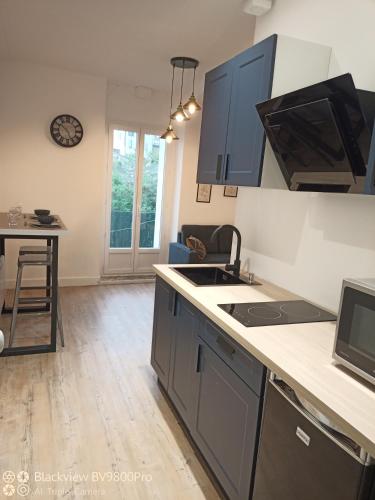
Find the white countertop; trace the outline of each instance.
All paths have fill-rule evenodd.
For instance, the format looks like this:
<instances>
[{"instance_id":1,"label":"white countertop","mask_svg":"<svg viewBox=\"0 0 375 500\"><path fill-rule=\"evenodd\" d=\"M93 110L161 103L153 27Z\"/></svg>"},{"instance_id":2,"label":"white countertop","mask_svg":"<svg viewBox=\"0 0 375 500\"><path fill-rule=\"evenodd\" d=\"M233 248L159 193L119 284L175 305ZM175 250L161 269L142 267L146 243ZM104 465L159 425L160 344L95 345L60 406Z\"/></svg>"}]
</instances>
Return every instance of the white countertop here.
<instances>
[{"instance_id":1,"label":"white countertop","mask_svg":"<svg viewBox=\"0 0 375 500\"><path fill-rule=\"evenodd\" d=\"M15 236L60 236L66 233L67 229L63 222L59 216L54 214L56 221L62 228L40 228L34 227L30 224L38 222L30 218L34 215L32 214L22 214L17 225L13 226L10 226L8 220L8 213L0 213L0 236L14 235Z\"/></svg>"},{"instance_id":2,"label":"white countertop","mask_svg":"<svg viewBox=\"0 0 375 500\"><path fill-rule=\"evenodd\" d=\"M154 265L156 273L218 325L230 336L297 391L338 424L354 440L375 458L375 386L352 376L347 371L336 365L332 358L335 330L335 322L323 322L255 327L245 327L216 305L220 303L229 303L252 302L301 298L271 284L261 281L265 285L259 286L238 285L234 286L209 286L199 287L192 284L168 265Z\"/></svg>"}]
</instances>

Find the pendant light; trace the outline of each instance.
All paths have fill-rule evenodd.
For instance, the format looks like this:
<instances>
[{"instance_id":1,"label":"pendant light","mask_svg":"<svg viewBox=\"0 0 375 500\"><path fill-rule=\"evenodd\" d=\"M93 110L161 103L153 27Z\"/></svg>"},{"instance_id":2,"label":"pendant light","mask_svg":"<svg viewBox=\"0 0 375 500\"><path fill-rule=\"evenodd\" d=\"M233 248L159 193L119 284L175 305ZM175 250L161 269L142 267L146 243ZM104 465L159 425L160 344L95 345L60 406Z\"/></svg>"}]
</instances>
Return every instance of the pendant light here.
<instances>
[{"instance_id":1,"label":"pendant light","mask_svg":"<svg viewBox=\"0 0 375 500\"><path fill-rule=\"evenodd\" d=\"M174 140L179 140L179 138L174 131L173 128L171 121L171 117L173 102L174 79L175 71L175 66L176 65L172 64L173 68L172 75L171 96L170 101L169 124L165 132L160 137L160 139L165 139L168 144L172 142Z\"/></svg>"},{"instance_id":2,"label":"pendant light","mask_svg":"<svg viewBox=\"0 0 375 500\"><path fill-rule=\"evenodd\" d=\"M188 101L184 104L183 109L189 113L189 115L191 115L198 111L202 109L198 102L197 101L194 93L195 83L195 77L197 64L194 68L193 81L193 86L192 93Z\"/></svg>"},{"instance_id":3,"label":"pendant light","mask_svg":"<svg viewBox=\"0 0 375 500\"><path fill-rule=\"evenodd\" d=\"M182 64L182 75L181 79L180 96L180 101L176 111L171 115L171 119L180 122L186 121L190 119L189 115L185 110L182 104L183 85L184 81L185 62L183 59Z\"/></svg>"}]
</instances>

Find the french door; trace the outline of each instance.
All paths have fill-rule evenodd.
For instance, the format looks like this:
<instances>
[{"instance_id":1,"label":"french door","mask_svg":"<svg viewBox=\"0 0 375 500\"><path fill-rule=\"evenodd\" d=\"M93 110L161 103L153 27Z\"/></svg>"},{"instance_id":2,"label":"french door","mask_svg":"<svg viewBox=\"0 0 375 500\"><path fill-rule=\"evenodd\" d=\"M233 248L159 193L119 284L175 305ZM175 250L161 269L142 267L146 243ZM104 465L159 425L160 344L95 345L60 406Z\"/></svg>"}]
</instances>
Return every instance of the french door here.
<instances>
[{"instance_id":1,"label":"french door","mask_svg":"<svg viewBox=\"0 0 375 500\"><path fill-rule=\"evenodd\" d=\"M162 206L165 159L165 141L160 139L158 131L133 127L111 126L109 132L109 166L107 204L107 218L105 260L104 268L105 274L144 273L152 270L152 265L159 262L160 254L160 242L162 226Z\"/></svg>"}]
</instances>

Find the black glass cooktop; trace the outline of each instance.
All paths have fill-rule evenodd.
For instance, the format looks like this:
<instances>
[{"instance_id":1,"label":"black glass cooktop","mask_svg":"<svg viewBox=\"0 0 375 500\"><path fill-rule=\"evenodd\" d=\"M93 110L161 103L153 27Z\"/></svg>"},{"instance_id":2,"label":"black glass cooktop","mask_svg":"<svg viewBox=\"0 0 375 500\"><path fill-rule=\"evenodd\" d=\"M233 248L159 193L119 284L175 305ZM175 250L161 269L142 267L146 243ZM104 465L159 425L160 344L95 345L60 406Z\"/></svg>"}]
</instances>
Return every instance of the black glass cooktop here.
<instances>
[{"instance_id":1,"label":"black glass cooktop","mask_svg":"<svg viewBox=\"0 0 375 500\"><path fill-rule=\"evenodd\" d=\"M219 304L219 307L225 311L242 324L247 327L288 324L303 323L326 321L336 321L336 316L310 303L303 300L294 300L290 301L259 302L253 303L225 304Z\"/></svg>"}]
</instances>

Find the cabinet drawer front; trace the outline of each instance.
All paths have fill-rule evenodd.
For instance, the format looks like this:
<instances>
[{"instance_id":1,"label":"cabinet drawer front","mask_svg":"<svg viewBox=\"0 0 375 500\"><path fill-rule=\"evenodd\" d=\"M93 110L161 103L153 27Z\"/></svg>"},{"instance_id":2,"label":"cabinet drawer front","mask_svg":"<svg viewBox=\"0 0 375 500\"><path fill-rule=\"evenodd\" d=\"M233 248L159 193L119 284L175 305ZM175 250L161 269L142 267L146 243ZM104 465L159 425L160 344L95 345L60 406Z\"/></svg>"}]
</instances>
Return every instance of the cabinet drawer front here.
<instances>
[{"instance_id":1,"label":"cabinet drawer front","mask_svg":"<svg viewBox=\"0 0 375 500\"><path fill-rule=\"evenodd\" d=\"M239 375L246 384L258 395L262 395L265 379L265 367L255 358L251 354L246 352L236 343L229 338L222 330L209 320L205 318L203 327L200 332L200 336L235 373Z\"/></svg>"}]
</instances>

